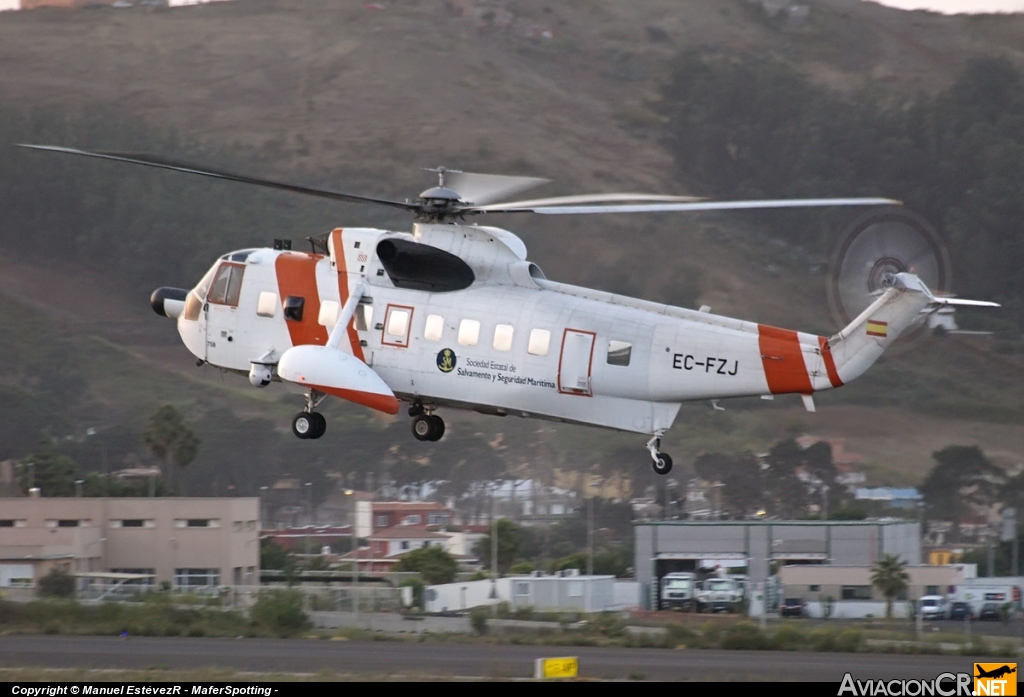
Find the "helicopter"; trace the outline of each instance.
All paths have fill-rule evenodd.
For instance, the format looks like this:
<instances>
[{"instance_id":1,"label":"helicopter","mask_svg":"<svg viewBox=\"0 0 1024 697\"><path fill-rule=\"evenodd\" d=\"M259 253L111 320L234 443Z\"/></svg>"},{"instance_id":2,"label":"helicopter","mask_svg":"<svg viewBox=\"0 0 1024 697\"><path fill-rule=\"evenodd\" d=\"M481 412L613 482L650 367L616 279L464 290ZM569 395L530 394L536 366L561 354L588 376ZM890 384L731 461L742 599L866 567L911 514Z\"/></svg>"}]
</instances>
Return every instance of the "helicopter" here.
<instances>
[{"instance_id":1,"label":"helicopter","mask_svg":"<svg viewBox=\"0 0 1024 697\"><path fill-rule=\"evenodd\" d=\"M199 364L246 376L256 389L278 382L306 400L292 421L292 431L299 439L319 439L328 426L318 408L329 395L394 416L406 402L413 435L419 441L440 441L446 428L438 409L459 409L596 426L644 435L655 473L669 474L674 461L660 446L684 402L755 396L799 394L807 411L814 411L813 393L841 387L863 374L893 343L929 315L948 305L999 306L935 294L917 272L940 278L942 269L925 238L894 252L887 240L909 234L884 216L878 225L863 227L874 238L847 243L855 256L836 291L848 308L862 302L842 330L827 337L712 314L709 307L682 308L549 280L528 257L525 243L509 230L468 221L482 216L504 214L581 215L769 209L838 206L900 207L900 202L886 197L724 201L635 193L592 194L512 201L506 199L548 181L540 178L468 173L436 167L438 183L410 201L383 199L248 176L147 155L24 144L36 150L129 163L325 198L402 209L415 217L411 232L342 226L310 240L310 252L292 249L291 240L274 240L273 247L236 250L219 257L193 289L161 287L150 296L153 311L176 322L181 340Z\"/></svg>"}]
</instances>

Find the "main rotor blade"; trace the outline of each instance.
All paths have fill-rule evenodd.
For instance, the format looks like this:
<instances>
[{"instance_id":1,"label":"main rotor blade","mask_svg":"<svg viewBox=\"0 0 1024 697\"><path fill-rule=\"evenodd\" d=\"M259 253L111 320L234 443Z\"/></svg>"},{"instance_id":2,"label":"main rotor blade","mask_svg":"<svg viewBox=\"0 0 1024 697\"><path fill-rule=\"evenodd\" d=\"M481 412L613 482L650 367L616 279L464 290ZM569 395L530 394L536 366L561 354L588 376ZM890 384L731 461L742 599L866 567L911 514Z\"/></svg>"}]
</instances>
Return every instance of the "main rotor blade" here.
<instances>
[{"instance_id":1,"label":"main rotor blade","mask_svg":"<svg viewBox=\"0 0 1024 697\"><path fill-rule=\"evenodd\" d=\"M191 164L178 162L146 154L97 151L89 151L57 146L26 144L17 144L21 147L37 150L90 157L100 159L136 164L242 183L335 200L359 203L370 203L415 211L420 209L419 204L395 201L297 185L222 171L202 168Z\"/></svg>"},{"instance_id":2,"label":"main rotor blade","mask_svg":"<svg viewBox=\"0 0 1024 697\"><path fill-rule=\"evenodd\" d=\"M472 206L469 210L481 212L503 212L517 210L531 210L537 207L576 204L627 202L695 202L705 200L699 197L678 196L632 193L609 193L607 194L590 194L566 196L511 202L499 204Z\"/></svg>"},{"instance_id":3,"label":"main rotor blade","mask_svg":"<svg viewBox=\"0 0 1024 697\"><path fill-rule=\"evenodd\" d=\"M445 186L457 192L462 200L481 205L489 204L518 194L526 190L551 182L543 178L485 174L466 172L453 172L445 175Z\"/></svg>"},{"instance_id":4,"label":"main rotor blade","mask_svg":"<svg viewBox=\"0 0 1024 697\"><path fill-rule=\"evenodd\" d=\"M471 208L468 212L505 213L514 213L529 212L545 215L628 213L681 212L794 208L812 207L847 206L902 205L901 201L885 198L839 198L835 199L806 199L696 202L577 206L550 206L520 207L490 206L475 210Z\"/></svg>"}]
</instances>

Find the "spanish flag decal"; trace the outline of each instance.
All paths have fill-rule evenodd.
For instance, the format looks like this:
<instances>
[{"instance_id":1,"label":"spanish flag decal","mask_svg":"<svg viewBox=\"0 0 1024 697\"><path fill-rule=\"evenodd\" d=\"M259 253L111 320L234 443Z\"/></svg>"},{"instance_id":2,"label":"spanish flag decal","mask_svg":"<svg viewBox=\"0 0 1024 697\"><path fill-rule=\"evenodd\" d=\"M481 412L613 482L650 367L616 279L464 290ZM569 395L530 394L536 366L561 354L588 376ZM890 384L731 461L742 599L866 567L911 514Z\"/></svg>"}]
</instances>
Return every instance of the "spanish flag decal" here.
<instances>
[{"instance_id":1,"label":"spanish flag decal","mask_svg":"<svg viewBox=\"0 0 1024 697\"><path fill-rule=\"evenodd\" d=\"M866 332L868 336L886 337L888 333L888 326L887 322L875 320L868 320L866 324Z\"/></svg>"}]
</instances>

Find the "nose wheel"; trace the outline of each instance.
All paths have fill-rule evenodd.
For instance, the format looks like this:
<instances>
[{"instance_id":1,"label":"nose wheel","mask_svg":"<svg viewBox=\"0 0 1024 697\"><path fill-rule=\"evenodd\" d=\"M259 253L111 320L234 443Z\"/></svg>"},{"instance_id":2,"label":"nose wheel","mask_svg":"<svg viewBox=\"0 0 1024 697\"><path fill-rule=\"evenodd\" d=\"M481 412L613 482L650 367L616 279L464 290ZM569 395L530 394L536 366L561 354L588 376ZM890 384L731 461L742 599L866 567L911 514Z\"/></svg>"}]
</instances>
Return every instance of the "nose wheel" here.
<instances>
[{"instance_id":1,"label":"nose wheel","mask_svg":"<svg viewBox=\"0 0 1024 697\"><path fill-rule=\"evenodd\" d=\"M317 412L306 412L304 411L295 416L292 423L293 434L300 439L317 439L324 435L327 426L325 417L321 414Z\"/></svg>"},{"instance_id":2,"label":"nose wheel","mask_svg":"<svg viewBox=\"0 0 1024 697\"><path fill-rule=\"evenodd\" d=\"M651 454L652 460L652 466L656 474L661 475L666 475L672 470L673 464L672 458L667 454L660 451L660 434L656 434L647 444L647 448Z\"/></svg>"},{"instance_id":3,"label":"nose wheel","mask_svg":"<svg viewBox=\"0 0 1024 697\"><path fill-rule=\"evenodd\" d=\"M414 416L411 426L412 433L417 440L422 441L438 441L443 435L445 431L445 425L443 420L438 415L422 413Z\"/></svg>"}]
</instances>

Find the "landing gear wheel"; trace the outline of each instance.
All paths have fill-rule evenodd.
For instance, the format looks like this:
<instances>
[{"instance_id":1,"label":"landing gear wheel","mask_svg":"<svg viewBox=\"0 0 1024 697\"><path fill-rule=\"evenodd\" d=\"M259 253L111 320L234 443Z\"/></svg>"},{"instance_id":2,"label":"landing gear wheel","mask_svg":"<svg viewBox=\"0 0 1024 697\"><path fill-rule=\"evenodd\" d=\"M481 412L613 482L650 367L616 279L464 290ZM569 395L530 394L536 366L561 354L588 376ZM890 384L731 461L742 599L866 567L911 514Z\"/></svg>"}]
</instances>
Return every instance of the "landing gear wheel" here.
<instances>
[{"instance_id":1,"label":"landing gear wheel","mask_svg":"<svg viewBox=\"0 0 1024 697\"><path fill-rule=\"evenodd\" d=\"M432 433L429 439L431 441L439 441L445 433L445 424L441 417L435 415L431 415L427 417L430 421L432 426Z\"/></svg>"},{"instance_id":2,"label":"landing gear wheel","mask_svg":"<svg viewBox=\"0 0 1024 697\"><path fill-rule=\"evenodd\" d=\"M301 439L310 439L316 431L316 420L313 414L309 412L301 412L294 417L292 424L292 429L295 436Z\"/></svg>"},{"instance_id":3,"label":"landing gear wheel","mask_svg":"<svg viewBox=\"0 0 1024 697\"><path fill-rule=\"evenodd\" d=\"M317 412L313 412L309 414L313 421L314 430L306 436L311 439L318 439L324 435L326 431L327 425L325 417L321 414Z\"/></svg>"},{"instance_id":4,"label":"landing gear wheel","mask_svg":"<svg viewBox=\"0 0 1024 697\"><path fill-rule=\"evenodd\" d=\"M419 414L412 421L411 427L414 437L420 441L429 441L435 429L430 416L423 414Z\"/></svg>"},{"instance_id":5,"label":"landing gear wheel","mask_svg":"<svg viewBox=\"0 0 1024 697\"><path fill-rule=\"evenodd\" d=\"M664 453L659 453L652 466L655 472L660 475L667 475L672 470L673 462L670 456Z\"/></svg>"}]
</instances>

